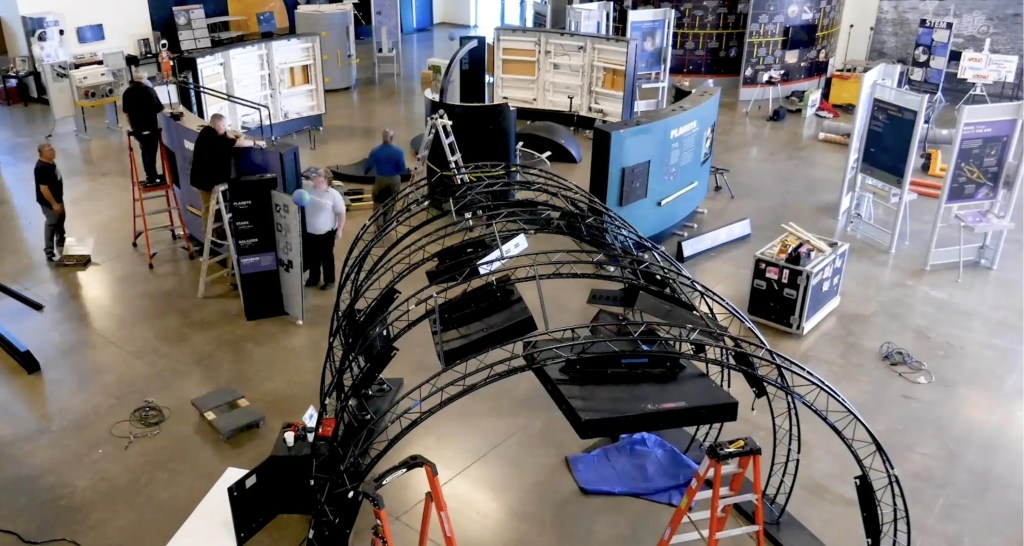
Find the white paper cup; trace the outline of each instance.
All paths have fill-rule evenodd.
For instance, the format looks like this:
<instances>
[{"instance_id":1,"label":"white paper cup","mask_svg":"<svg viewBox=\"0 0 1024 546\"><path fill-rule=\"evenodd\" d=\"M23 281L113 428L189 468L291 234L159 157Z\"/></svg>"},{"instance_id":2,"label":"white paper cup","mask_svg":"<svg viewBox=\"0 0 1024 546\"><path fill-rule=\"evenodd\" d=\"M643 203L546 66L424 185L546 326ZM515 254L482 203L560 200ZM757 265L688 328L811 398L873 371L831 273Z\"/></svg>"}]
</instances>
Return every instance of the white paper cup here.
<instances>
[{"instance_id":1,"label":"white paper cup","mask_svg":"<svg viewBox=\"0 0 1024 546\"><path fill-rule=\"evenodd\" d=\"M295 442L295 433L292 431L286 431L284 434L284 441L288 447L293 447Z\"/></svg>"},{"instance_id":2,"label":"white paper cup","mask_svg":"<svg viewBox=\"0 0 1024 546\"><path fill-rule=\"evenodd\" d=\"M307 439L309 442L313 442L315 434L315 430L311 430L307 432Z\"/></svg>"}]
</instances>

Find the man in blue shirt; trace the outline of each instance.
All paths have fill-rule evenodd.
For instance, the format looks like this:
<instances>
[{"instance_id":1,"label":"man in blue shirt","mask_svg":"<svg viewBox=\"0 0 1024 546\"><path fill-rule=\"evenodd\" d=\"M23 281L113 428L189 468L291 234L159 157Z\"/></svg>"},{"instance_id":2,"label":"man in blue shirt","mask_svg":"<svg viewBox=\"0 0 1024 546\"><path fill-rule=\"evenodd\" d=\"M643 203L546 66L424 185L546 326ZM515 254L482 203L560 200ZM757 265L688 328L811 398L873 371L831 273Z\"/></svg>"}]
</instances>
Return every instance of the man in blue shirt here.
<instances>
[{"instance_id":1,"label":"man in blue shirt","mask_svg":"<svg viewBox=\"0 0 1024 546\"><path fill-rule=\"evenodd\" d=\"M382 144L374 148L369 155L364 168L364 174L375 173L375 181L372 191L375 212L401 190L401 176L407 173L404 150L393 144L394 132L387 128L382 135ZM381 224L387 223L393 211L393 206L387 206L380 220Z\"/></svg>"}]
</instances>

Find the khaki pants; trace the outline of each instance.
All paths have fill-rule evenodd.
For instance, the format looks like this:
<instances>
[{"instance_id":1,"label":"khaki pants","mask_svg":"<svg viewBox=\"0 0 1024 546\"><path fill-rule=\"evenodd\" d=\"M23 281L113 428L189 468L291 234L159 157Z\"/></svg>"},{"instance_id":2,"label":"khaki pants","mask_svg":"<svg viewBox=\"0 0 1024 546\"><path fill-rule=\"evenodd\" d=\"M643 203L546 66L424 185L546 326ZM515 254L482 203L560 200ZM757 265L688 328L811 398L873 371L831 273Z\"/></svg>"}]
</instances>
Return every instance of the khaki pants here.
<instances>
[{"instance_id":1,"label":"khaki pants","mask_svg":"<svg viewBox=\"0 0 1024 546\"><path fill-rule=\"evenodd\" d=\"M210 213L212 198L212 192L200 190L198 190L201 199L202 207L202 213L204 236Z\"/></svg>"}]
</instances>

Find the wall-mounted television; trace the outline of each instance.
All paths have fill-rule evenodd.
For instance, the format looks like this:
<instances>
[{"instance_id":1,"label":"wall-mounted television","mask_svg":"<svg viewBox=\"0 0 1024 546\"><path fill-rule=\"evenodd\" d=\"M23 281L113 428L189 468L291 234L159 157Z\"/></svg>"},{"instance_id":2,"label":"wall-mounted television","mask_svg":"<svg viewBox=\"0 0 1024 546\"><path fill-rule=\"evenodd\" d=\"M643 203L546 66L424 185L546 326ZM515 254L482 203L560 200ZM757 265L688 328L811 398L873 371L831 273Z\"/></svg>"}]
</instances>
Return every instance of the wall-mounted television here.
<instances>
[{"instance_id":1,"label":"wall-mounted television","mask_svg":"<svg viewBox=\"0 0 1024 546\"><path fill-rule=\"evenodd\" d=\"M105 40L104 28L102 24L94 24L82 26L76 28L78 40L79 44L84 44L98 42Z\"/></svg>"},{"instance_id":2,"label":"wall-mounted television","mask_svg":"<svg viewBox=\"0 0 1024 546\"><path fill-rule=\"evenodd\" d=\"M795 50L811 48L815 46L817 37L818 24L804 24L802 25L794 25L787 28L787 50Z\"/></svg>"}]
</instances>

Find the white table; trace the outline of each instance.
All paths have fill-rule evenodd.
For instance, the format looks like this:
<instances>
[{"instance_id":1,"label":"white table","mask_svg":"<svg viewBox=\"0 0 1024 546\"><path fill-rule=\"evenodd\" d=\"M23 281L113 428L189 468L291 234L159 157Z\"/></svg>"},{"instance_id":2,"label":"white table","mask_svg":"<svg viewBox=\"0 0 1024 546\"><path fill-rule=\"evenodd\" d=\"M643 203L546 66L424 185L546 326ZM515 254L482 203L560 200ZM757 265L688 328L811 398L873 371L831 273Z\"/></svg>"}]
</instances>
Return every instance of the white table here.
<instances>
[{"instance_id":1,"label":"white table","mask_svg":"<svg viewBox=\"0 0 1024 546\"><path fill-rule=\"evenodd\" d=\"M244 476L249 471L241 468L228 467L197 506L188 518L169 542L167 546L236 546L234 530L227 490L229 486Z\"/></svg>"}]
</instances>

